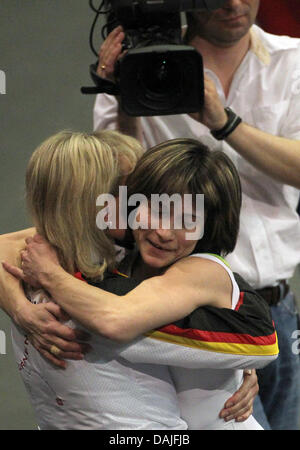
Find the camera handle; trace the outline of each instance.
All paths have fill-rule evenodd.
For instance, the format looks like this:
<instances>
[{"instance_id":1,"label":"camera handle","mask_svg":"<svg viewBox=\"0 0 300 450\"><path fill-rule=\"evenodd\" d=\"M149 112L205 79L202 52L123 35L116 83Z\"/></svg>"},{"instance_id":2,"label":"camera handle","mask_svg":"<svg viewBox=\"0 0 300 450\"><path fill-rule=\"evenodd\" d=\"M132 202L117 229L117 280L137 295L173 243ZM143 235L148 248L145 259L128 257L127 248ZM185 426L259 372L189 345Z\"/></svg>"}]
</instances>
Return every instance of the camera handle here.
<instances>
[{"instance_id":1,"label":"camera handle","mask_svg":"<svg viewBox=\"0 0 300 450\"><path fill-rule=\"evenodd\" d=\"M110 95L120 95L120 87L115 83L111 81L101 77L97 74L97 70L98 62L95 63L90 65L90 74L92 79L95 84L95 87L82 87L80 91L84 94L89 94L106 93Z\"/></svg>"}]
</instances>

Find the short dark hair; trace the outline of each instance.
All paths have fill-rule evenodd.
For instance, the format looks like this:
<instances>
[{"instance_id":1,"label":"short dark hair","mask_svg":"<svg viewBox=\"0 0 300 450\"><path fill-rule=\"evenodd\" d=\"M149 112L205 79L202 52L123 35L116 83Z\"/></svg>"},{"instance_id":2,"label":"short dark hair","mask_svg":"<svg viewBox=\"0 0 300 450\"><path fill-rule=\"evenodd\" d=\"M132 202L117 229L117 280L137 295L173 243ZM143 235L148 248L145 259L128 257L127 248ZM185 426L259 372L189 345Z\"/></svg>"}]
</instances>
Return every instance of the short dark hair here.
<instances>
[{"instance_id":1,"label":"short dark hair","mask_svg":"<svg viewBox=\"0 0 300 450\"><path fill-rule=\"evenodd\" d=\"M204 145L196 140L186 138L167 141L154 147L146 152L138 162L134 172L128 177L128 194L140 193L150 198L152 194L161 194L165 193L169 195L189 193L193 195L198 194L204 194L205 218L205 229L203 237L198 242L195 249L196 252L207 252L225 255L233 251L236 244L239 228L239 217L241 205L241 187L238 172L229 157L221 151L211 151Z\"/></svg>"}]
</instances>

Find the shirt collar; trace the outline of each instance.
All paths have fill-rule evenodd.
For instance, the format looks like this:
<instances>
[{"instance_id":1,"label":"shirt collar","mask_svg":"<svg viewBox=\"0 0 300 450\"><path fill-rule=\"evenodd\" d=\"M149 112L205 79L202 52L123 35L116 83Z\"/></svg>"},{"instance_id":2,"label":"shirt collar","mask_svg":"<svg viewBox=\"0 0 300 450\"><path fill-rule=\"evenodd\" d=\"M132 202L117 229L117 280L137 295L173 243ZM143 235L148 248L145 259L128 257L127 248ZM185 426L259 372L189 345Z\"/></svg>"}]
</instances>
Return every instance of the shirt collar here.
<instances>
[{"instance_id":1,"label":"shirt collar","mask_svg":"<svg viewBox=\"0 0 300 450\"><path fill-rule=\"evenodd\" d=\"M271 61L271 57L269 51L268 51L254 27L252 27L250 31L250 51L252 51L261 62L265 65L269 65Z\"/></svg>"}]
</instances>

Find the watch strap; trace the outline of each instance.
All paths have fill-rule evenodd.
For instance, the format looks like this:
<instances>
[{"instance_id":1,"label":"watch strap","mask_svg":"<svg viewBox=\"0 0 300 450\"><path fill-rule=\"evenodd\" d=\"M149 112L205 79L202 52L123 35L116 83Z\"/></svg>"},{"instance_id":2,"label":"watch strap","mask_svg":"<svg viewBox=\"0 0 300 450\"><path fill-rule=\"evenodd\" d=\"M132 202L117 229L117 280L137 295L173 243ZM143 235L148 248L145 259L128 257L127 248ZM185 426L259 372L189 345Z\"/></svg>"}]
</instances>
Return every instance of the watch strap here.
<instances>
[{"instance_id":1,"label":"watch strap","mask_svg":"<svg viewBox=\"0 0 300 450\"><path fill-rule=\"evenodd\" d=\"M224 127L219 130L211 130L211 133L214 138L218 140L223 140L231 134L242 121L243 120L230 109L232 108L226 107L225 109L228 119Z\"/></svg>"}]
</instances>

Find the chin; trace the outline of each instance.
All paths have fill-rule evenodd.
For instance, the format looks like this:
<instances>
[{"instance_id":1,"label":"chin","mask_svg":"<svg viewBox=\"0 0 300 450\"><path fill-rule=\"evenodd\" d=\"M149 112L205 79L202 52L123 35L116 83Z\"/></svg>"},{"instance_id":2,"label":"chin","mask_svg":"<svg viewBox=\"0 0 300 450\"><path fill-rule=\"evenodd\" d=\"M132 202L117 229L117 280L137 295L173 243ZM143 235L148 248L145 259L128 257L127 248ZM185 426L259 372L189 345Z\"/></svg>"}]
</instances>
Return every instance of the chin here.
<instances>
[{"instance_id":1,"label":"chin","mask_svg":"<svg viewBox=\"0 0 300 450\"><path fill-rule=\"evenodd\" d=\"M168 265L168 262L162 260L151 256L145 255L143 255L143 259L146 264L151 267L158 269L162 268Z\"/></svg>"}]
</instances>

